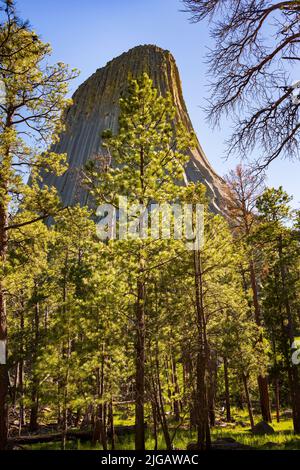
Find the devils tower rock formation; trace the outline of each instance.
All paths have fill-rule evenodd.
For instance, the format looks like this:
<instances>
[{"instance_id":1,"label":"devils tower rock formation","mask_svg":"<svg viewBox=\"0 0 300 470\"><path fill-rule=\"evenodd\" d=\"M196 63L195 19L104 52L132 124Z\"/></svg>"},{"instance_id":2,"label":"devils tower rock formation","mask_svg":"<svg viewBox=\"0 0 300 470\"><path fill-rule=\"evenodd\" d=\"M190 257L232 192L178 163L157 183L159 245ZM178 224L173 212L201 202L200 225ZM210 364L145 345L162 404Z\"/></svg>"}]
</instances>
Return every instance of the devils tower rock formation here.
<instances>
[{"instance_id":1,"label":"devils tower rock formation","mask_svg":"<svg viewBox=\"0 0 300 470\"><path fill-rule=\"evenodd\" d=\"M129 75L136 77L145 72L152 78L154 85L164 95L168 90L172 94L179 118L184 123L188 130L194 130L184 101L179 73L174 59L170 52L153 45L146 45L136 47L107 63L105 67L99 69L78 88L73 97L73 104L68 111L66 117L66 131L54 148L57 153L68 153L69 168L62 177L47 176L45 183L49 185L54 185L58 190L64 205L72 205L77 203L86 204L89 198L88 194L80 182L80 168L95 155L101 152L101 134L106 129L111 129L114 133L118 131L119 98L122 91L126 88ZM190 159L186 169L186 180L195 182L199 181L204 183L206 187L211 210L218 213L225 211L226 189L224 181L216 174L210 165L199 142L197 142L197 147L190 150Z\"/></svg>"}]
</instances>

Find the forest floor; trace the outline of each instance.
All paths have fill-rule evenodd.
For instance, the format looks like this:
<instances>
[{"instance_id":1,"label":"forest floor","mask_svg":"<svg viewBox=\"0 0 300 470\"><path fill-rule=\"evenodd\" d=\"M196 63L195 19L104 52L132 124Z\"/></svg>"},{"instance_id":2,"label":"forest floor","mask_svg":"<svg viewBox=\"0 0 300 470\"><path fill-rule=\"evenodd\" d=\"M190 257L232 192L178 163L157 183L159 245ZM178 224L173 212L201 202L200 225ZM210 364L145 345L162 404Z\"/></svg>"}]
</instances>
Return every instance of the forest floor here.
<instances>
[{"instance_id":1,"label":"forest floor","mask_svg":"<svg viewBox=\"0 0 300 470\"><path fill-rule=\"evenodd\" d=\"M212 441L230 438L241 444L250 446L255 450L300 450L300 435L293 434L293 427L291 418L282 417L279 423L277 423L274 415L273 418L272 426L276 433L269 435L253 435L248 422L246 411L240 410L233 410L234 423L225 423L217 419L217 425L211 429ZM185 423L177 430L178 424L172 421L170 423L170 432L171 436L175 435L173 442L174 448L180 450L185 450L188 444L196 441L196 432L190 431ZM134 450L134 434L130 434L121 436L116 436L116 449L121 450ZM72 440L67 443L67 449L86 450L101 450L101 445L92 446L90 442L82 442L79 440ZM24 448L31 450L53 450L60 449L60 442L48 442L24 446ZM115 426L126 425L133 425L133 416L126 417L120 414L116 418ZM153 449L155 444L153 436L150 430L147 430L146 448L149 450ZM158 448L161 450L165 449L165 444L163 434L159 432L158 437ZM258 414L254 419L257 424L260 420Z\"/></svg>"}]
</instances>

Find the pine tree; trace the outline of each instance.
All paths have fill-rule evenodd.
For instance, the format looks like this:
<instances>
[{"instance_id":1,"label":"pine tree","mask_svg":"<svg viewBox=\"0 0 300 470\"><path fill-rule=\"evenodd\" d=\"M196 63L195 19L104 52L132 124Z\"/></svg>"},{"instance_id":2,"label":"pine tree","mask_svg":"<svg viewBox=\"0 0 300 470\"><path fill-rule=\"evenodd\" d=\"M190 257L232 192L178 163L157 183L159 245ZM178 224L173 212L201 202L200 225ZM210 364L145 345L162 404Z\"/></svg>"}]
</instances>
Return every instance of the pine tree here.
<instances>
[{"instance_id":1,"label":"pine tree","mask_svg":"<svg viewBox=\"0 0 300 470\"><path fill-rule=\"evenodd\" d=\"M263 323L259 294L259 262L260 256L259 251L256 251L251 240L251 236L255 228L257 221L255 210L255 205L264 188L264 176L257 176L252 173L251 169L240 165L227 176L227 181L231 195L231 204L229 208L230 217L232 217L233 228L236 239L244 248L247 258L246 262L248 266L245 269L242 265L241 274L243 277L246 291L249 283L251 288L254 318L256 325L260 327ZM267 375L259 375L257 379L259 389L261 412L264 421L268 422L272 422L270 406Z\"/></svg>"},{"instance_id":2,"label":"pine tree","mask_svg":"<svg viewBox=\"0 0 300 470\"><path fill-rule=\"evenodd\" d=\"M256 241L261 244L266 255L267 262L272 273L273 283L272 295L273 299L270 307L270 283L266 283L265 295L269 300L266 304L270 310L268 319L270 323L270 312L274 312L281 328L283 352L288 373L292 404L294 429L295 433L300 433L300 388L299 367L291 362L291 353L296 335L296 331L299 320L297 314L297 288L299 253L297 233L287 225L292 219L290 204L291 199L281 186L277 189L271 188L266 189L257 202L261 223L255 234Z\"/></svg>"},{"instance_id":3,"label":"pine tree","mask_svg":"<svg viewBox=\"0 0 300 470\"><path fill-rule=\"evenodd\" d=\"M186 152L189 146L193 144L193 136L186 131L182 125L174 124L175 111L170 94L165 97L159 95L150 78L145 73L140 79L130 79L127 91L120 101L119 133L113 136L109 130L103 135L108 156L114 164L104 171L103 159L91 161L88 167L88 178L92 183L92 193L98 201L105 201L116 205L118 195L127 196L129 207L137 203L142 207L140 214L153 203L175 202L185 189L177 184L183 181L184 166L188 159ZM136 449L142 451L145 447L144 420L145 385L145 348L147 280L149 271L153 270L158 255L162 261L168 254L163 252L167 245L160 242L147 240L147 233L144 239L131 240L119 245L123 256L130 268L130 284L135 284L135 332L136 375L135 379L136 403ZM136 219L133 215L131 223Z\"/></svg>"},{"instance_id":4,"label":"pine tree","mask_svg":"<svg viewBox=\"0 0 300 470\"><path fill-rule=\"evenodd\" d=\"M26 23L20 21L16 16L13 2L6 2L6 7L2 13L3 18L0 24L1 64L0 77L6 94L0 108L0 153L1 157L0 168L0 256L1 262L0 293L0 339L4 353L4 363L0 364L0 449L5 448L7 439L7 411L8 371L5 357L7 356L7 320L5 290L5 269L10 232L14 229L20 227L20 223L12 222L9 210L15 208L15 203L21 200L24 209L31 207L31 213L21 226L45 218L57 208L58 201L54 191L48 188L40 189L42 171L53 171L59 173L65 168L64 164L65 156L48 151L49 144L55 141L62 129L61 120L61 113L71 102L65 98L68 81L76 75L75 71L69 72L68 68L62 63L52 66L45 66L45 59L50 55L50 46L42 42ZM23 176L31 170L31 186L26 186ZM24 133L28 137L24 140ZM29 138L31 145L27 144Z\"/></svg>"}]
</instances>

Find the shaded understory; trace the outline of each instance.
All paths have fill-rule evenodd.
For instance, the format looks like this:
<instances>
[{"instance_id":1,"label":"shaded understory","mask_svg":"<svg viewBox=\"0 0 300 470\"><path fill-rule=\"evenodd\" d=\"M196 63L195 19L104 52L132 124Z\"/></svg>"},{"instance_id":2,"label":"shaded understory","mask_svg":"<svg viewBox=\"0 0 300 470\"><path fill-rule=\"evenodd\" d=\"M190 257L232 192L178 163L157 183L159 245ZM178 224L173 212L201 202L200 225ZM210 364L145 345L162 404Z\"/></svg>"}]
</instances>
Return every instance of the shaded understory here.
<instances>
[{"instance_id":1,"label":"shaded understory","mask_svg":"<svg viewBox=\"0 0 300 470\"><path fill-rule=\"evenodd\" d=\"M219 421L217 425L212 428L212 440L225 439L231 438L240 443L257 449L268 450L300 450L300 436L293 433L292 419L288 418L282 418L278 424L274 418L272 423L275 433L270 435L254 436L250 431L246 412L239 410L234 413L234 423L224 423ZM188 444L196 441L196 432L189 429L185 422L181 428L177 430L173 443L175 449L181 450L185 450ZM116 436L115 441L116 449L121 450L134 450L134 434L130 433L120 436ZM67 442L66 449L73 450L100 450L103 448L98 444L92 446L91 442L83 442L78 439L74 439ZM47 442L23 446L23 448L33 450L55 450L60 449L60 442ZM146 431L146 446L147 450L153 450L155 443L151 428ZM123 419L119 416L117 419L117 425L133 424L131 417ZM162 432L158 433L158 448L162 450L166 448ZM173 433L178 425L172 421L170 423L170 432ZM255 422L259 422L260 418L256 416Z\"/></svg>"}]
</instances>

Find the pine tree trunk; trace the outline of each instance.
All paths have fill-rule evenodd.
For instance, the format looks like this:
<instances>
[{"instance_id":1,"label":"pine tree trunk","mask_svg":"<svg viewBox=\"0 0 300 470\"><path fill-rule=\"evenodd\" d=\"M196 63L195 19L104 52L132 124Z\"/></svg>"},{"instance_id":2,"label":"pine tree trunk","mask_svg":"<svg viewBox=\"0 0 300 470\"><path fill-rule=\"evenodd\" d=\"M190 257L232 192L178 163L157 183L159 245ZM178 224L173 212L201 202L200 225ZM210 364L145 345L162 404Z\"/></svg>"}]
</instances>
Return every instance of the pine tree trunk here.
<instances>
[{"instance_id":1,"label":"pine tree trunk","mask_svg":"<svg viewBox=\"0 0 300 470\"><path fill-rule=\"evenodd\" d=\"M166 355L165 362L165 368L164 366L166 380L167 386L167 392L169 401L172 401L172 395L170 382L169 365L168 357Z\"/></svg>"},{"instance_id":2,"label":"pine tree trunk","mask_svg":"<svg viewBox=\"0 0 300 470\"><path fill-rule=\"evenodd\" d=\"M254 421L252 407L249 391L247 378L245 374L242 374L242 376L244 387L246 398L247 405L249 416L250 424L252 430L254 426Z\"/></svg>"},{"instance_id":3,"label":"pine tree trunk","mask_svg":"<svg viewBox=\"0 0 300 470\"><path fill-rule=\"evenodd\" d=\"M100 405L99 415L100 419L100 428L101 442L103 450L107 450L107 438L106 427L107 409L107 405L108 404L104 403ZM105 387L105 378L104 374L105 356L105 345L106 344L102 343L102 357L101 366L100 387L100 394L102 401L104 397Z\"/></svg>"},{"instance_id":4,"label":"pine tree trunk","mask_svg":"<svg viewBox=\"0 0 300 470\"><path fill-rule=\"evenodd\" d=\"M144 311L145 293L145 288L143 280L138 280L137 290L138 296L136 310L136 342L135 346L136 350L136 368L135 391L135 449L141 451L145 450L145 439L144 416L144 397L145 353L145 315Z\"/></svg>"},{"instance_id":5,"label":"pine tree trunk","mask_svg":"<svg viewBox=\"0 0 300 470\"><path fill-rule=\"evenodd\" d=\"M269 397L269 390L268 381L267 377L259 375L257 379L258 383L259 392L260 400L261 412L263 420L267 422L272 422Z\"/></svg>"},{"instance_id":6,"label":"pine tree trunk","mask_svg":"<svg viewBox=\"0 0 300 470\"><path fill-rule=\"evenodd\" d=\"M275 395L275 399L276 415L276 419L279 424L280 420L280 388L279 379L277 378L276 377L274 387Z\"/></svg>"},{"instance_id":7,"label":"pine tree trunk","mask_svg":"<svg viewBox=\"0 0 300 470\"><path fill-rule=\"evenodd\" d=\"M208 376L209 376L208 399L209 418L210 426L215 426L215 422L216 418L215 413L215 398L216 390L217 372L217 368L215 355L211 352L210 351L210 355L208 363L209 365Z\"/></svg>"},{"instance_id":8,"label":"pine tree trunk","mask_svg":"<svg viewBox=\"0 0 300 470\"><path fill-rule=\"evenodd\" d=\"M159 357L158 343L156 343L155 363L156 365L156 378L158 389L158 406L161 422L163 432L167 450L170 451L172 450L172 444L167 421L164 405L160 376Z\"/></svg>"},{"instance_id":9,"label":"pine tree trunk","mask_svg":"<svg viewBox=\"0 0 300 470\"><path fill-rule=\"evenodd\" d=\"M156 405L154 401L154 400L151 401L152 409L153 428L154 446L154 450L155 452L158 448L158 444L157 425L157 414Z\"/></svg>"},{"instance_id":10,"label":"pine tree trunk","mask_svg":"<svg viewBox=\"0 0 300 470\"><path fill-rule=\"evenodd\" d=\"M196 395L196 391L194 385L194 380L195 372L193 368L193 362L192 364L191 354L189 350L187 350L185 356L185 361L184 366L185 364L186 387L186 391L191 390L191 398L188 402L189 408L189 427L191 432L196 426L197 424L196 408L197 410L196 401L197 403Z\"/></svg>"},{"instance_id":11,"label":"pine tree trunk","mask_svg":"<svg viewBox=\"0 0 300 470\"><path fill-rule=\"evenodd\" d=\"M67 310L68 281L67 280L68 264L69 254L66 250L65 259L65 270L63 286L63 296L62 313L63 317L66 327L66 331L67 339L63 341L62 350L62 357L63 361L66 365L66 369L65 374L62 381L63 395L62 414L62 434L61 449L64 450L66 449L68 426L68 410L69 388L70 363L71 349L70 327L69 318Z\"/></svg>"},{"instance_id":12,"label":"pine tree trunk","mask_svg":"<svg viewBox=\"0 0 300 470\"><path fill-rule=\"evenodd\" d=\"M94 445L99 441L102 446L103 450L107 450L107 445L106 424L106 408L105 404L99 404L97 407L96 413L96 417L94 426L93 437L92 441Z\"/></svg>"},{"instance_id":13,"label":"pine tree trunk","mask_svg":"<svg viewBox=\"0 0 300 470\"><path fill-rule=\"evenodd\" d=\"M35 432L38 428L38 421L39 399L39 379L37 376L35 369L39 346L40 330L40 321L39 304L37 301L35 305L34 325L34 329L35 333L34 338L33 355L32 370L33 368L32 375L33 373L31 388L32 386L31 397L31 402L30 419L29 428L30 432ZM37 295L37 284L35 287L35 295Z\"/></svg>"},{"instance_id":14,"label":"pine tree trunk","mask_svg":"<svg viewBox=\"0 0 300 470\"><path fill-rule=\"evenodd\" d=\"M267 377L259 375L257 379L259 392L261 412L263 420L267 422L272 422L270 406L268 385L268 381ZM259 301L255 269L253 260L251 258L249 267L250 269L250 275L252 294L254 307L255 321L258 326L261 326L261 315ZM262 341L262 337L260 340Z\"/></svg>"},{"instance_id":15,"label":"pine tree trunk","mask_svg":"<svg viewBox=\"0 0 300 470\"><path fill-rule=\"evenodd\" d=\"M113 399L111 398L109 405L109 428L110 438L111 450L115 450L115 436L114 423L113 404Z\"/></svg>"},{"instance_id":16,"label":"pine tree trunk","mask_svg":"<svg viewBox=\"0 0 300 470\"><path fill-rule=\"evenodd\" d=\"M31 395L31 405L30 412L29 431L32 432L36 432L38 429L38 411L39 407L38 390L38 382L35 378L32 385L33 389Z\"/></svg>"},{"instance_id":17,"label":"pine tree trunk","mask_svg":"<svg viewBox=\"0 0 300 470\"><path fill-rule=\"evenodd\" d=\"M101 442L103 450L107 451L107 434L106 430L107 416L107 405L105 402L102 406L103 411L102 411L101 430Z\"/></svg>"},{"instance_id":18,"label":"pine tree trunk","mask_svg":"<svg viewBox=\"0 0 300 470\"><path fill-rule=\"evenodd\" d=\"M65 385L64 395L64 399L62 417L62 435L61 446L61 450L66 450L67 434L68 429L67 414L67 392L66 387Z\"/></svg>"},{"instance_id":19,"label":"pine tree trunk","mask_svg":"<svg viewBox=\"0 0 300 470\"><path fill-rule=\"evenodd\" d=\"M19 372L18 384L20 397L19 406L19 434L21 434L22 428L25 423L24 394L24 361L23 357L24 353L24 319L23 302L21 307L22 307L20 314L20 330L21 334L20 347L20 358L19 367L18 374Z\"/></svg>"},{"instance_id":20,"label":"pine tree trunk","mask_svg":"<svg viewBox=\"0 0 300 470\"><path fill-rule=\"evenodd\" d=\"M18 381L19 385L20 400L19 409L19 434L21 434L22 428L25 424L25 416L24 397L25 397L24 390L24 363L23 359L21 359L19 367L19 377Z\"/></svg>"},{"instance_id":21,"label":"pine tree trunk","mask_svg":"<svg viewBox=\"0 0 300 470\"><path fill-rule=\"evenodd\" d=\"M178 396L180 392L179 388L178 381L176 366L176 362L175 358L172 354L171 357L172 374L173 394L173 399L172 397L173 405L173 409L174 413L175 421L180 421L180 406L178 398L175 398L174 399L174 395L178 397Z\"/></svg>"},{"instance_id":22,"label":"pine tree trunk","mask_svg":"<svg viewBox=\"0 0 300 470\"><path fill-rule=\"evenodd\" d=\"M71 352L71 343L70 338L68 338L66 351L63 352L64 358L67 363L67 368L66 373L64 378L63 389L63 396L62 419L62 434L61 449L64 450L66 449L67 438L68 428L68 413L69 385L69 381L70 371L69 364Z\"/></svg>"},{"instance_id":23,"label":"pine tree trunk","mask_svg":"<svg viewBox=\"0 0 300 470\"><path fill-rule=\"evenodd\" d=\"M228 361L226 356L225 355L223 359L224 367L224 374L225 390L225 394L226 414L226 420L227 422L231 422L231 415L230 396L229 384L228 369Z\"/></svg>"},{"instance_id":24,"label":"pine tree trunk","mask_svg":"<svg viewBox=\"0 0 300 470\"><path fill-rule=\"evenodd\" d=\"M197 400L196 404L197 418L197 442L200 450L210 449L211 443L208 415L207 388L207 370L208 348L205 327L205 319L203 301L203 293L201 263L201 256L199 250L194 250L194 261L195 283L195 298L197 318L198 341L197 348L196 372L197 376L196 381L196 396Z\"/></svg>"},{"instance_id":25,"label":"pine tree trunk","mask_svg":"<svg viewBox=\"0 0 300 470\"><path fill-rule=\"evenodd\" d=\"M12 390L11 396L12 406L14 413L16 412L17 393L18 383L19 367L19 363L18 361L15 367L14 378Z\"/></svg>"},{"instance_id":26,"label":"pine tree trunk","mask_svg":"<svg viewBox=\"0 0 300 470\"><path fill-rule=\"evenodd\" d=\"M102 345L101 368L98 367L96 371L97 387L97 395L100 402L97 406L96 410L96 414L94 426L93 438L93 442L94 446L98 441L102 446L103 450L107 450L107 445L106 422L106 404L102 403L104 396L104 375L105 353L105 347L103 342Z\"/></svg>"},{"instance_id":27,"label":"pine tree trunk","mask_svg":"<svg viewBox=\"0 0 300 470\"><path fill-rule=\"evenodd\" d=\"M6 302L4 288L2 279L0 277L0 346L1 350L0 365L0 450L6 449L8 432L8 405L7 400L9 383L7 362L6 364L7 356L7 321ZM3 269L5 265L8 245L8 240L6 228L8 224L8 217L5 205L5 201L1 201L6 197L7 189L7 185L0 182L1 195L0 204L0 262L1 264L0 269Z\"/></svg>"}]
</instances>

